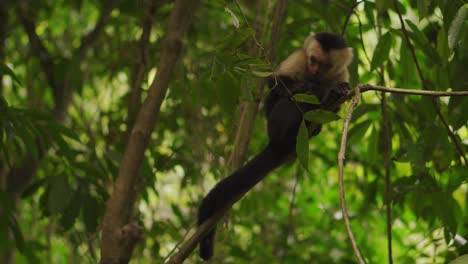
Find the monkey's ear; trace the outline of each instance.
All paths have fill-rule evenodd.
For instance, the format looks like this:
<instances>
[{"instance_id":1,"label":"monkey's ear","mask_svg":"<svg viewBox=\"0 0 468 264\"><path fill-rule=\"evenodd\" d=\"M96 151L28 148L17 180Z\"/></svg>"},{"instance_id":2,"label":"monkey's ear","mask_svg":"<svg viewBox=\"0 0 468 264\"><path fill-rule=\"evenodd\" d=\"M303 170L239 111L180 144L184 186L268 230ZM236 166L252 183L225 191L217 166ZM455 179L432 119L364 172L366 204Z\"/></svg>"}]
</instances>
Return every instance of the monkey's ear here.
<instances>
[{"instance_id":1,"label":"monkey's ear","mask_svg":"<svg viewBox=\"0 0 468 264\"><path fill-rule=\"evenodd\" d=\"M334 64L339 66L340 67L347 67L351 62L353 58L353 48L349 47L347 47L347 48L335 50L330 51L330 59L333 63Z\"/></svg>"},{"instance_id":2,"label":"monkey's ear","mask_svg":"<svg viewBox=\"0 0 468 264\"><path fill-rule=\"evenodd\" d=\"M304 42L303 48L307 49L310 45L311 46L312 43L315 38L315 34L314 32L310 32L309 36L308 36Z\"/></svg>"},{"instance_id":3,"label":"monkey's ear","mask_svg":"<svg viewBox=\"0 0 468 264\"><path fill-rule=\"evenodd\" d=\"M351 64L352 61L354 56L353 49L354 48L348 47L347 50L347 61L346 65L349 66L347 65Z\"/></svg>"}]
</instances>

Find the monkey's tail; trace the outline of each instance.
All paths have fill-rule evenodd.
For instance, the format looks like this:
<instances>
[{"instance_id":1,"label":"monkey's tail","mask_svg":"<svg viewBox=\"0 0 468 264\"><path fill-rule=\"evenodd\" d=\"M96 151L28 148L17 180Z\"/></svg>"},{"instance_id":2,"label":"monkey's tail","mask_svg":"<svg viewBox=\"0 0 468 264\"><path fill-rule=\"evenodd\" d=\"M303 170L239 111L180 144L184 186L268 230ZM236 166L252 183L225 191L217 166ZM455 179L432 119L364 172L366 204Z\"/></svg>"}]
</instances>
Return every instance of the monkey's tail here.
<instances>
[{"instance_id":1,"label":"monkey's tail","mask_svg":"<svg viewBox=\"0 0 468 264\"><path fill-rule=\"evenodd\" d=\"M210 191L202 201L198 213L198 225L200 225L216 212L221 209L238 196L248 191L259 182L271 171L283 163L288 157L290 151L275 151L270 143L265 149L252 159L248 163L220 182ZM200 241L200 257L206 261L212 258L214 251L215 227Z\"/></svg>"}]
</instances>

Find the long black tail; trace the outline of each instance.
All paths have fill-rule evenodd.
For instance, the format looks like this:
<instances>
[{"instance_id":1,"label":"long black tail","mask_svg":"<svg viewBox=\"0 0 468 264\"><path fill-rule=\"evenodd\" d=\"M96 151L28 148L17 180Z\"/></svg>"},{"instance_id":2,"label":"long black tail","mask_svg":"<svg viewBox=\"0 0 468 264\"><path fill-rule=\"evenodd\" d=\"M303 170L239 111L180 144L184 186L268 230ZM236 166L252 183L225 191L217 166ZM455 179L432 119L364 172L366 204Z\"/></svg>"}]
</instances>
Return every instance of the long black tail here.
<instances>
[{"instance_id":1,"label":"long black tail","mask_svg":"<svg viewBox=\"0 0 468 264\"><path fill-rule=\"evenodd\" d=\"M216 212L225 206L239 195L249 190L259 182L271 171L283 163L288 157L290 151L275 151L270 144L265 149L251 160L243 167L234 172L234 173L217 184L207 195L202 201L198 213L198 225L200 225ZM215 227L200 241L200 257L205 260L209 260L213 256L214 248Z\"/></svg>"}]
</instances>

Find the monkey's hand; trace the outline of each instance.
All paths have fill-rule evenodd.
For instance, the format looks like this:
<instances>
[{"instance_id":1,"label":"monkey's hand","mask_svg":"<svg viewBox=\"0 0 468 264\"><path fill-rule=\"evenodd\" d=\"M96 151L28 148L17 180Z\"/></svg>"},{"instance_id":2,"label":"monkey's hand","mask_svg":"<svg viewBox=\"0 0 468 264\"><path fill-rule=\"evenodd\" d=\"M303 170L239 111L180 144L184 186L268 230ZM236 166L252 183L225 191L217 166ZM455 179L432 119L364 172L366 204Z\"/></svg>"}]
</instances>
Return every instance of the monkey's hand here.
<instances>
[{"instance_id":1,"label":"monkey's hand","mask_svg":"<svg viewBox=\"0 0 468 264\"><path fill-rule=\"evenodd\" d=\"M341 82L331 87L328 93L324 98L322 102L322 106L325 108L332 106L337 102L343 97L347 95L349 90L350 90L349 84L345 82ZM331 109L334 111L338 111L339 107L335 108L337 109Z\"/></svg>"}]
</instances>

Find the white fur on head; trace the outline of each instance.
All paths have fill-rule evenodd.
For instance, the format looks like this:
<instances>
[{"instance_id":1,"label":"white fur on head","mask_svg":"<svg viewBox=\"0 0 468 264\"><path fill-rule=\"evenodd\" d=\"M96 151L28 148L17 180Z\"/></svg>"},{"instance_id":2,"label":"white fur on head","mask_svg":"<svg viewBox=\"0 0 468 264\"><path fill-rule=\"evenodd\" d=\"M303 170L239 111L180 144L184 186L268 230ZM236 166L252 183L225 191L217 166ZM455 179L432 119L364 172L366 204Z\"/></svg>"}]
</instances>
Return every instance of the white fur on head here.
<instances>
[{"instance_id":1,"label":"white fur on head","mask_svg":"<svg viewBox=\"0 0 468 264\"><path fill-rule=\"evenodd\" d=\"M329 55L330 55L330 60L333 64L340 65L347 67L352 62L353 56L353 48L349 47L347 48L336 50L332 50Z\"/></svg>"},{"instance_id":2,"label":"white fur on head","mask_svg":"<svg viewBox=\"0 0 468 264\"><path fill-rule=\"evenodd\" d=\"M302 48L294 52L285 59L277 68L275 72L276 75L280 75L287 76L295 80L301 80L304 78L307 65L307 58L305 53Z\"/></svg>"},{"instance_id":3,"label":"white fur on head","mask_svg":"<svg viewBox=\"0 0 468 264\"><path fill-rule=\"evenodd\" d=\"M310 32L308 37L305 40L303 46L304 49L307 50L307 48L311 46L313 40L315 40L315 34L314 32Z\"/></svg>"}]
</instances>

